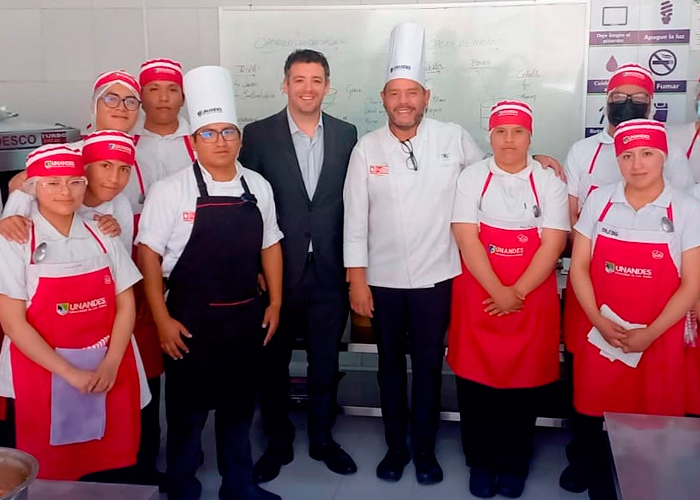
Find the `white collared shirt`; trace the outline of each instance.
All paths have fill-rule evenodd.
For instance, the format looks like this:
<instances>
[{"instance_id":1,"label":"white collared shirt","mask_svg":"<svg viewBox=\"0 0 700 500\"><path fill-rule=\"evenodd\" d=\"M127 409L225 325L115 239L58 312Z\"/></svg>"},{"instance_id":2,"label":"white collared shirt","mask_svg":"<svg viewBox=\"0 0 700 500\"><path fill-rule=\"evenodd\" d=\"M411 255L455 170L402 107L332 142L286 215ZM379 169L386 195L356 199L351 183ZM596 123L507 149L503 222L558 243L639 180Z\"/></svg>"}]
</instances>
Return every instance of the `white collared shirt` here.
<instances>
[{"instance_id":1,"label":"white collared shirt","mask_svg":"<svg viewBox=\"0 0 700 500\"><path fill-rule=\"evenodd\" d=\"M84 222L89 225L106 249L109 260L109 265L115 284L115 293L118 295L139 281L141 276L129 253L117 238L111 238L100 234L95 222L87 221L78 215L74 216L68 237L62 235L41 215L36 204L32 204L30 218L33 224L37 246L45 242L47 246L46 255L41 264L51 264L77 262L100 256L103 252L101 246L85 226ZM26 270L31 260L31 240L23 244L11 242L0 236L0 293L17 300L24 300L30 302L36 291L38 282L27 282Z\"/></svg>"},{"instance_id":2,"label":"white collared shirt","mask_svg":"<svg viewBox=\"0 0 700 500\"><path fill-rule=\"evenodd\" d=\"M130 133L139 137L136 147L136 159L143 182L146 196L154 183L192 165L192 160L185 143L190 133L189 123L184 118L179 118L179 126L175 133L163 136L150 131L145 128L141 120ZM133 167L129 181L123 192L130 201L133 212L139 214L143 208L143 204L139 203L141 189L136 168Z\"/></svg>"},{"instance_id":3,"label":"white collared shirt","mask_svg":"<svg viewBox=\"0 0 700 500\"><path fill-rule=\"evenodd\" d=\"M479 204L481 200L481 210L490 216L502 220L511 220L515 221L526 220L533 217L536 201L530 182L530 174L532 174L539 200L539 207L542 213L542 228L570 231L570 225L566 184L558 178L552 169L544 169L539 162L529 157L526 168L516 173L509 173L499 168L492 156L472 165L461 173L458 179L452 219L453 223L479 223ZM481 194L489 173L493 174L487 190L482 199Z\"/></svg>"},{"instance_id":4,"label":"white collared shirt","mask_svg":"<svg viewBox=\"0 0 700 500\"><path fill-rule=\"evenodd\" d=\"M416 137L410 140L418 167L415 172L406 166L409 156L387 125L362 137L355 147L350 158L344 190L345 217L344 226L344 259L346 267L367 267L367 280L369 285L402 289L425 288L458 275L461 271L458 250L450 229L457 178L463 168L483 158L484 154L469 134L460 125L424 118L418 128Z\"/></svg>"},{"instance_id":5,"label":"white collared shirt","mask_svg":"<svg viewBox=\"0 0 700 500\"><path fill-rule=\"evenodd\" d=\"M624 191L625 183L620 182L600 188L592 193L585 204L574 229L595 243L597 222L609 200L612 204L603 221L612 226L624 229L651 231L661 231L661 219L667 216L667 207L672 206L674 232L680 236L674 240L678 248L670 248L680 270L680 254L687 250L700 246L700 226L697 222L697 217L700 212L700 201L685 192L667 184L657 199L636 211L627 201Z\"/></svg>"},{"instance_id":6,"label":"white collared shirt","mask_svg":"<svg viewBox=\"0 0 700 500\"><path fill-rule=\"evenodd\" d=\"M105 202L95 207L88 207L82 204L77 213L87 220L94 220L94 215L112 215L116 220L120 227L120 233L119 238L126 249L130 252L134 235L134 226L133 213L128 199L120 192L113 200ZM2 214L2 218L19 215L25 217L29 217L31 213L32 207L37 205L34 197L20 190L16 190L10 194L6 208Z\"/></svg>"},{"instance_id":7,"label":"white collared shirt","mask_svg":"<svg viewBox=\"0 0 700 500\"><path fill-rule=\"evenodd\" d=\"M572 145L566 157L565 166L569 195L578 198L580 211L588 195L588 187L582 180L588 172L599 145L602 144L594 165L593 175L598 186L613 184L622 180L615 154L614 141L607 131L603 131L593 136L578 141ZM685 153L675 142L669 141L669 152L664 169L664 175L672 185L681 190L689 189L694 181Z\"/></svg>"},{"instance_id":8,"label":"white collared shirt","mask_svg":"<svg viewBox=\"0 0 700 500\"><path fill-rule=\"evenodd\" d=\"M140 219L136 244L143 244L163 257L162 268L164 277L168 277L185 249L191 235L195 219L197 199L200 195L193 169L189 168L157 182L152 188L147 199ZM222 182L214 181L207 170L200 167L210 196L240 197L244 191L240 178L244 176L251 192L257 199L257 206L263 219L263 236L262 249L268 248L282 239L283 235L278 226L272 189L269 183L259 174L242 166L237 161L235 178L230 181Z\"/></svg>"},{"instance_id":9,"label":"white collared shirt","mask_svg":"<svg viewBox=\"0 0 700 500\"><path fill-rule=\"evenodd\" d=\"M697 130L695 121L687 124L677 125L668 125L666 128L668 139L678 145L685 154L692 146L690 158L688 159L691 171L695 182L700 182L700 136L696 138L694 144L693 141Z\"/></svg>"}]
</instances>

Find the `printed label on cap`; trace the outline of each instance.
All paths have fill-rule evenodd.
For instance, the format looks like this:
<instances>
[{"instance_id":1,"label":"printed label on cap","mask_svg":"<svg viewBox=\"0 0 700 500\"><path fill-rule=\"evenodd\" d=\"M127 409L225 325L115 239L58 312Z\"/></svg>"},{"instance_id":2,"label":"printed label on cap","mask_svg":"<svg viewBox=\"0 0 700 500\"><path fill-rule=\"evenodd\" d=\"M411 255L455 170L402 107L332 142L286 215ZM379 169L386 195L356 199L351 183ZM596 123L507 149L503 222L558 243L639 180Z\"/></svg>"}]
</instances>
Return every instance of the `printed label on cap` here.
<instances>
[{"instance_id":1,"label":"printed label on cap","mask_svg":"<svg viewBox=\"0 0 700 500\"><path fill-rule=\"evenodd\" d=\"M216 108L210 108L198 111L196 115L200 117L213 113L223 113L223 109L219 107L214 107Z\"/></svg>"},{"instance_id":2,"label":"printed label on cap","mask_svg":"<svg viewBox=\"0 0 700 500\"><path fill-rule=\"evenodd\" d=\"M48 169L54 168L58 168L75 167L74 161L70 160L57 161L55 160L46 160L44 163L44 167Z\"/></svg>"},{"instance_id":3,"label":"printed label on cap","mask_svg":"<svg viewBox=\"0 0 700 500\"><path fill-rule=\"evenodd\" d=\"M623 144L627 144L632 141L637 140L644 140L648 141L652 138L647 134L639 133L635 134L623 137Z\"/></svg>"},{"instance_id":4,"label":"printed label on cap","mask_svg":"<svg viewBox=\"0 0 700 500\"><path fill-rule=\"evenodd\" d=\"M129 147L124 145L112 143L110 143L109 142L108 149L113 150L119 151L128 154L132 154L132 148Z\"/></svg>"},{"instance_id":5,"label":"printed label on cap","mask_svg":"<svg viewBox=\"0 0 700 500\"><path fill-rule=\"evenodd\" d=\"M403 65L396 65L390 68L390 73L392 73L396 70L403 69L410 71L412 69L411 65L401 64Z\"/></svg>"}]
</instances>

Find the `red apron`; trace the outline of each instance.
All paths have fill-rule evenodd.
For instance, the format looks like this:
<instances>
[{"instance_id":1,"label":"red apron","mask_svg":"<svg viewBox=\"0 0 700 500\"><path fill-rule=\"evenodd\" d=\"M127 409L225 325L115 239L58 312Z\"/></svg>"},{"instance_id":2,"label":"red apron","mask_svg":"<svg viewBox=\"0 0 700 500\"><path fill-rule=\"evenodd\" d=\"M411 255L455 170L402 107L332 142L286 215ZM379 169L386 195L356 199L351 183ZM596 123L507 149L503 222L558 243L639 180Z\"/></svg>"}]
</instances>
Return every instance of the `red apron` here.
<instances>
[{"instance_id":1,"label":"red apron","mask_svg":"<svg viewBox=\"0 0 700 500\"><path fill-rule=\"evenodd\" d=\"M159 376L164 372L163 357L158 332L145 294L143 280L134 286L136 309L136 319L134 333L143 363L147 378L151 379ZM146 194L145 186L139 165L135 161L134 168L139 184L140 193L139 198L139 204L143 205ZM182 136L183 140L191 160L195 162L195 156L187 136ZM134 213L134 234L137 235L140 213ZM140 137L139 135L134 135L134 142L137 146ZM136 246L134 246L132 254L134 261L136 261Z\"/></svg>"},{"instance_id":2,"label":"red apron","mask_svg":"<svg viewBox=\"0 0 700 500\"><path fill-rule=\"evenodd\" d=\"M574 406L580 414L602 417L604 412L617 412L679 416L685 413L686 382L684 364L684 317L653 342L644 352L637 368L632 368L619 361L613 362L599 354L599 349L583 339L577 341L578 348L574 361ZM670 242L678 236L673 232L656 231L630 230L613 226L603 221L612 204L609 200L598 220L590 267L590 273L598 307L606 304L622 318L631 323L650 324L656 319L680 285L679 270L671 255ZM587 317L581 330L587 332L593 327ZM673 221L672 207L668 206L667 217Z\"/></svg>"},{"instance_id":3,"label":"red apron","mask_svg":"<svg viewBox=\"0 0 700 500\"><path fill-rule=\"evenodd\" d=\"M501 317L489 316L484 310L485 306L482 302L490 296L462 263L462 274L453 280L452 312L449 333L447 361L457 376L496 388L520 388L537 387L551 383L559 378L560 309L554 269L549 277L537 288L528 294L522 311ZM526 220L507 221L491 218L479 211L479 237L488 255L491 266L503 285L512 286L528 267L541 242L538 230L540 217L531 217ZM530 183L538 208L539 200L531 173ZM493 176L490 172L482 190L482 198Z\"/></svg>"},{"instance_id":4,"label":"red apron","mask_svg":"<svg viewBox=\"0 0 700 500\"><path fill-rule=\"evenodd\" d=\"M686 375L688 382L686 412L690 414L700 415L700 346L692 347L686 346L685 354L686 362ZM686 158L690 159L697 139L700 133L700 129L696 129L686 154ZM696 338L696 343L700 341Z\"/></svg>"},{"instance_id":5,"label":"red apron","mask_svg":"<svg viewBox=\"0 0 700 500\"><path fill-rule=\"evenodd\" d=\"M567 275L566 287L564 293L564 305L563 336L565 348L571 353L575 353L576 349L575 340L584 337L587 331L581 331L585 322L586 316L577 299ZM581 182L586 192L586 199L595 190L600 186L594 176L594 170L596 161L604 144L600 142L592 158L587 174L582 177ZM585 200L579 200L579 205L582 206Z\"/></svg>"},{"instance_id":6,"label":"red apron","mask_svg":"<svg viewBox=\"0 0 700 500\"><path fill-rule=\"evenodd\" d=\"M122 360L114 387L107 393L105 406L106 420L103 437L84 442L54 446L50 444L52 429L52 374L26 357L15 345L11 344L11 362L15 400L17 448L35 456L40 464L38 478L57 480L76 480L89 473L135 465L140 437L140 387L133 348L129 344ZM28 277L38 278L36 291L26 312L28 321L51 347L79 349L94 345L111 334L116 312L115 284L109 266L105 247L91 229L85 225L104 251L99 257L65 264L35 264L32 260L27 271ZM35 247L35 236L32 230L32 253ZM94 395L83 395L88 399Z\"/></svg>"}]
</instances>

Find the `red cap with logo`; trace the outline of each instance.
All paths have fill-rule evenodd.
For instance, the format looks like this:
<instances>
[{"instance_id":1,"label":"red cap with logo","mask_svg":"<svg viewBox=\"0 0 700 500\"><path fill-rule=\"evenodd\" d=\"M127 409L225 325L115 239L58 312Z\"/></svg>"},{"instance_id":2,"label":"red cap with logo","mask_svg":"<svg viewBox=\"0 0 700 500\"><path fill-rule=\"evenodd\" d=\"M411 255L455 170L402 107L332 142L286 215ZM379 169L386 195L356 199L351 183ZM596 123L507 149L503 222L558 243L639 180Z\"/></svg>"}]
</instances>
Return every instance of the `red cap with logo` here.
<instances>
[{"instance_id":1,"label":"red cap with logo","mask_svg":"<svg viewBox=\"0 0 700 500\"><path fill-rule=\"evenodd\" d=\"M526 128L532 135L532 123L533 125L532 111L528 104L520 101L510 100L502 100L492 107L489 120L489 132L496 127L506 125L517 125Z\"/></svg>"},{"instance_id":2,"label":"red cap with logo","mask_svg":"<svg viewBox=\"0 0 700 500\"><path fill-rule=\"evenodd\" d=\"M83 143L82 154L84 163L88 164L99 161L112 160L116 160L133 166L135 159L135 147L133 138L129 135L119 131L111 130L103 130L89 135L85 139Z\"/></svg>"},{"instance_id":3,"label":"red cap with logo","mask_svg":"<svg viewBox=\"0 0 700 500\"><path fill-rule=\"evenodd\" d=\"M654 96L655 84L654 79L651 72L646 68L637 64L630 63L620 66L613 74L608 82L607 93L618 87L624 85L635 85L644 89L649 95Z\"/></svg>"},{"instance_id":4,"label":"red cap with logo","mask_svg":"<svg viewBox=\"0 0 700 500\"><path fill-rule=\"evenodd\" d=\"M141 64L139 79L140 85L143 87L149 83L155 81L168 81L176 83L181 87L183 86L183 78L182 67L180 63L173 60L162 58L147 60Z\"/></svg>"},{"instance_id":5,"label":"red cap with logo","mask_svg":"<svg viewBox=\"0 0 700 500\"><path fill-rule=\"evenodd\" d=\"M93 87L93 95L105 88L117 83L122 84L134 93L135 96L140 96L141 86L134 76L127 72L126 70L120 69L121 70L110 71L102 73L97 77Z\"/></svg>"},{"instance_id":6,"label":"red cap with logo","mask_svg":"<svg viewBox=\"0 0 700 500\"><path fill-rule=\"evenodd\" d=\"M85 176L84 161L80 150L63 145L46 145L38 148L33 151L26 158L27 178L39 177L62 176Z\"/></svg>"},{"instance_id":7,"label":"red cap with logo","mask_svg":"<svg viewBox=\"0 0 700 500\"><path fill-rule=\"evenodd\" d=\"M640 147L646 147L658 149L668 156L668 149L667 138L664 124L658 121L643 119L633 119L621 123L617 128L614 135L615 152L617 157L629 150Z\"/></svg>"}]
</instances>

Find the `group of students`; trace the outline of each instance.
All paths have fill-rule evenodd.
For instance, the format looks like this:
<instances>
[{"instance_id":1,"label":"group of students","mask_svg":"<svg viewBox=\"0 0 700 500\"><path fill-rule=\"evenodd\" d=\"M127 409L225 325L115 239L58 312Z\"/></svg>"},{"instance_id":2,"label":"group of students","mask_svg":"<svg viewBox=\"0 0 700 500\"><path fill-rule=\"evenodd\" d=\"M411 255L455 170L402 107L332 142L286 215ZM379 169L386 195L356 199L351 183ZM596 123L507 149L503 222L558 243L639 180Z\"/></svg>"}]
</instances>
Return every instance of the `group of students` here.
<instances>
[{"instance_id":1,"label":"group of students","mask_svg":"<svg viewBox=\"0 0 700 500\"><path fill-rule=\"evenodd\" d=\"M272 500L279 497L257 486L276 477L293 458L294 428L289 419L289 363L294 337L304 334L309 355L309 455L339 474L353 474L358 466L333 438L338 378L338 348L349 310L371 317L379 353L378 378L388 451L375 470L379 479L398 481L412 458L419 484L434 484L444 477L435 455L445 335L448 331L448 362L456 377L464 454L470 470L470 493L480 498L521 496L528 473L539 402L559 376L560 317L555 268L573 225L573 250L565 303L564 336L574 365L574 439L566 448L570 463L559 482L567 491L585 491L595 500L615 497L602 420L605 411L671 415L700 414L700 353L692 311L700 298L700 229L691 219L700 209L690 164L697 131L681 146L668 139L663 124L648 119L655 85L649 70L634 64L622 65L610 79L607 96L608 129L573 145L566 160L566 184L553 158L529 154L534 115L527 103L504 99L492 108L488 128L492 156L486 157L464 128L424 117L430 98L425 75L425 32L418 24L404 23L392 30L382 99L388 124L358 139L355 127L320 111L331 73L324 55L312 50L294 51L285 62L283 86L288 106L277 114L239 129L231 75L222 67L203 66L184 74L178 62L160 58L143 63L138 80L123 70L100 74L93 89L93 124L81 143L43 146L27 156L27 171L13 179L0 227L0 322L6 334L0 354L0 396L12 399L17 447L39 458L41 478L161 483L155 464L159 448L160 375L165 371L167 489L170 500L197 500L202 488L195 475L202 459L201 430L214 409L221 499ZM248 435L257 396L269 444L254 466ZM412 414L408 412L406 352L412 359ZM186 102L190 124L177 116Z\"/></svg>"}]
</instances>

